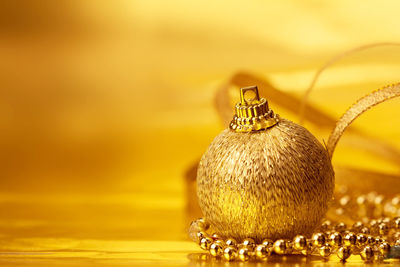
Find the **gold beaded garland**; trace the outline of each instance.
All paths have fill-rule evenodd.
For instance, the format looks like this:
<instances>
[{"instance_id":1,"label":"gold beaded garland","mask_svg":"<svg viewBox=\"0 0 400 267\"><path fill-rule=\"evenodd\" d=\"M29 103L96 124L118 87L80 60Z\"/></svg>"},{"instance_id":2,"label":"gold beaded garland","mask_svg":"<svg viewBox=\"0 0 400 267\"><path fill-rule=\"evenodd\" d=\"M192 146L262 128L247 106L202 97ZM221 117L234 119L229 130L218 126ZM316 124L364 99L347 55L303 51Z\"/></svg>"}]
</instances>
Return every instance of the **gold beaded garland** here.
<instances>
[{"instance_id":1,"label":"gold beaded garland","mask_svg":"<svg viewBox=\"0 0 400 267\"><path fill-rule=\"evenodd\" d=\"M332 253L336 253L337 257L342 261L346 261L351 255L359 255L364 261L369 262L373 261L379 262L385 259L386 255L390 254L393 246L400 246L400 232L398 228L399 217L389 218L387 215L381 218L369 220L364 219L364 223L356 222L348 230L344 223L336 223L334 228L332 223L326 221L321 224L320 232L314 233L309 240L303 235L294 236L293 240L279 239L274 241L270 239L266 239L259 243L250 238L246 238L239 244L234 238L229 238L225 239L217 234L207 234L207 222L203 220L193 222L190 229L195 232L189 234L195 238L193 240L199 243L200 247L209 251L210 255L217 257L221 257L228 261L239 260L243 261L254 260L264 261L270 256L271 252L279 255L296 254L310 255L315 253L325 258L329 257ZM380 236L379 226L385 223L385 236ZM392 210L390 214L400 214L397 210ZM331 229L338 229L342 231L343 235L335 231ZM375 236L363 233L365 232L373 232Z\"/></svg>"}]
</instances>

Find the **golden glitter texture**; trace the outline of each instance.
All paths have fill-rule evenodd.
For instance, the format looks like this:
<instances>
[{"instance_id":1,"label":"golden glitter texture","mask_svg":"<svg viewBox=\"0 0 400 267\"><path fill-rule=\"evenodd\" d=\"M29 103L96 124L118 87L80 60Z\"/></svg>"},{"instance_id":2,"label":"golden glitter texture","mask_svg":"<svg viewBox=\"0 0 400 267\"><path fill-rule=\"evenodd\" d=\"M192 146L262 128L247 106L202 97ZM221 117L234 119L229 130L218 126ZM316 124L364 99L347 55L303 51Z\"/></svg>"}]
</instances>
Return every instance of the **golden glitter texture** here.
<instances>
[{"instance_id":1,"label":"golden glitter texture","mask_svg":"<svg viewBox=\"0 0 400 267\"><path fill-rule=\"evenodd\" d=\"M334 185L334 174L328 153L313 135L303 127L285 119L281 119L273 126L263 130L247 132L238 132L228 128L215 138L201 159L197 173L198 195L200 206L206 219L221 237L230 237L240 240L250 237L260 242L264 239L292 238L298 234L310 235L327 211L328 203L332 197Z\"/></svg>"}]
</instances>

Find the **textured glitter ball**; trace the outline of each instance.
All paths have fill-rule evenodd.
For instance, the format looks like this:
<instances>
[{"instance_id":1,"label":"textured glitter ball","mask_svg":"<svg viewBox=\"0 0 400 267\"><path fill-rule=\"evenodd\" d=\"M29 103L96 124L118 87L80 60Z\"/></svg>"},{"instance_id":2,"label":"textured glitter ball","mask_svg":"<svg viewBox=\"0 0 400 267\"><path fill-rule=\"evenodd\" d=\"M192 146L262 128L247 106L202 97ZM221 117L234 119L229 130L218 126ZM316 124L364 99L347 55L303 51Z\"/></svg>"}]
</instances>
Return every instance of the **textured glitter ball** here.
<instances>
[{"instance_id":1,"label":"textured glitter ball","mask_svg":"<svg viewBox=\"0 0 400 267\"><path fill-rule=\"evenodd\" d=\"M250 237L258 241L264 239L293 238L296 234L310 235L327 211L328 203L332 197L334 185L334 174L329 156L326 150L316 138L305 128L288 120L280 118L269 109L266 100L259 97L257 87L241 88L241 103L236 104L236 114L230 126L214 139L200 161L197 175L198 195L200 206L206 219L211 225L214 231L223 237L232 237L240 240ZM256 95L250 99L246 99L246 94L249 91Z\"/></svg>"}]
</instances>

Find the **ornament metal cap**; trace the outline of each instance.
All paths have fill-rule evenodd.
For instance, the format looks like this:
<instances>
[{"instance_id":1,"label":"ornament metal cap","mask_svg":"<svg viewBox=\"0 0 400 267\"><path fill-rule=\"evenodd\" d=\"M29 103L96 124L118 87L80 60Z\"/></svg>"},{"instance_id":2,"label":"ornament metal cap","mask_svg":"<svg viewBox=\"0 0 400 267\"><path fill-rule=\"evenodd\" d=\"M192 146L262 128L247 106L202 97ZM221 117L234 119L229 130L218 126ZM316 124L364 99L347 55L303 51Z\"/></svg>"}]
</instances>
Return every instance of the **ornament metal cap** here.
<instances>
[{"instance_id":1,"label":"ornament metal cap","mask_svg":"<svg viewBox=\"0 0 400 267\"><path fill-rule=\"evenodd\" d=\"M257 86L248 86L240 89L241 102L237 103L235 107L236 113L233 118L230 124L230 129L239 132L249 132L263 130L271 127L275 125L279 122L279 116L269 109L268 102L264 97L260 99L258 90Z\"/></svg>"}]
</instances>

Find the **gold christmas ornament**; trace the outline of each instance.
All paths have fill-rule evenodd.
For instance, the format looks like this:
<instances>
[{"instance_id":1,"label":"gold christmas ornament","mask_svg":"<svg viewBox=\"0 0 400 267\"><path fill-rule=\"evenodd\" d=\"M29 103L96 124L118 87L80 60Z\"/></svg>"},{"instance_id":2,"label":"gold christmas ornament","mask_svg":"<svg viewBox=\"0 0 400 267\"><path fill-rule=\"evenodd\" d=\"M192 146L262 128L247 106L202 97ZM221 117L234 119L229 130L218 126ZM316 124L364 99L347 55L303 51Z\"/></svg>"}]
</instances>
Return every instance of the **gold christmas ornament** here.
<instances>
[{"instance_id":1,"label":"gold christmas ornament","mask_svg":"<svg viewBox=\"0 0 400 267\"><path fill-rule=\"evenodd\" d=\"M334 189L334 173L328 152L314 136L303 127L288 120L281 118L269 109L267 100L259 97L257 86L241 88L241 102L236 105L236 112L229 128L216 137L202 157L197 171L197 186L199 203L206 220L211 224L212 229L224 238L232 237L239 241L249 237L259 242L267 238L275 240L279 238L292 238L300 233L309 236L325 214ZM245 256L239 250L239 258Z\"/></svg>"}]
</instances>

